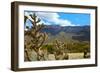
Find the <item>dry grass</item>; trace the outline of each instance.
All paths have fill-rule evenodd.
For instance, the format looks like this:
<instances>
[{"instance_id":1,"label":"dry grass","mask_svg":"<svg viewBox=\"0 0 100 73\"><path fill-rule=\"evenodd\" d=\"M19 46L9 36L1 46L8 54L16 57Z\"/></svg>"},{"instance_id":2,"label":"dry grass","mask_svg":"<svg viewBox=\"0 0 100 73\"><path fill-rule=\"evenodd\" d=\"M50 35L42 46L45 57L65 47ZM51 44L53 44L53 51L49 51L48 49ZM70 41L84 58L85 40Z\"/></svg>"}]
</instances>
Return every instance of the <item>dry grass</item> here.
<instances>
[{"instance_id":1,"label":"dry grass","mask_svg":"<svg viewBox=\"0 0 100 73\"><path fill-rule=\"evenodd\" d=\"M83 59L84 57L84 53L68 53L69 57L69 59Z\"/></svg>"}]
</instances>

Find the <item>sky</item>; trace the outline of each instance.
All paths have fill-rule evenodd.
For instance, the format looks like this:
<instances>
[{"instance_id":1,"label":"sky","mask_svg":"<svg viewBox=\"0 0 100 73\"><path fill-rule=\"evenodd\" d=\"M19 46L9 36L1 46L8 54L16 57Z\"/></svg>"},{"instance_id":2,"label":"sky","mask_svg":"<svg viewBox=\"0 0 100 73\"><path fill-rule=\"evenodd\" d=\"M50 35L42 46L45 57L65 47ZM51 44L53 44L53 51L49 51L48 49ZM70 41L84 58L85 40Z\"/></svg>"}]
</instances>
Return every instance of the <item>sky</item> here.
<instances>
[{"instance_id":1,"label":"sky","mask_svg":"<svg viewBox=\"0 0 100 73\"><path fill-rule=\"evenodd\" d=\"M41 21L40 23L44 23L46 25L54 25L67 26L81 26L90 25L90 14L78 13L71 13L57 12L40 12L28 11L24 11L24 15L29 17L31 19L29 16L31 14L35 13L38 17L39 19L40 17ZM32 26L32 25L29 19L28 21L27 19L26 24L28 26Z\"/></svg>"}]
</instances>

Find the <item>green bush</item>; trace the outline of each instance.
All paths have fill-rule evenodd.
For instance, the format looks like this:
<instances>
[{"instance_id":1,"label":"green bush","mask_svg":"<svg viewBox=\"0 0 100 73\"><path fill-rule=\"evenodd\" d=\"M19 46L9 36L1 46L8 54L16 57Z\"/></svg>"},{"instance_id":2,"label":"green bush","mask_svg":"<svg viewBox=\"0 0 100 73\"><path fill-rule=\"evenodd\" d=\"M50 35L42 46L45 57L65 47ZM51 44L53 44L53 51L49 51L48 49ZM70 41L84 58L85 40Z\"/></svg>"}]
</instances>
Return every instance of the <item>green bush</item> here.
<instances>
[{"instance_id":1,"label":"green bush","mask_svg":"<svg viewBox=\"0 0 100 73\"><path fill-rule=\"evenodd\" d=\"M53 54L54 53L54 49L52 45L43 45L43 48L48 50L49 53Z\"/></svg>"}]
</instances>

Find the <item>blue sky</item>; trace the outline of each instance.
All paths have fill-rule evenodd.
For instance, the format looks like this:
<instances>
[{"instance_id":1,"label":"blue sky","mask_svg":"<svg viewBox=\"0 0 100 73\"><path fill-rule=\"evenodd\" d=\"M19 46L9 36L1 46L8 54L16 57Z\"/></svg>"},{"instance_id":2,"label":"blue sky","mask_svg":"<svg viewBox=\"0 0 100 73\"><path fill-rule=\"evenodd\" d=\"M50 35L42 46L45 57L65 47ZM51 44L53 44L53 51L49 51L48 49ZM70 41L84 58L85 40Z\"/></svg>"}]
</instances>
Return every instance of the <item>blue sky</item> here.
<instances>
[{"instance_id":1,"label":"blue sky","mask_svg":"<svg viewBox=\"0 0 100 73\"><path fill-rule=\"evenodd\" d=\"M90 25L90 14L76 13L68 13L58 12L60 13L56 12L37 12L29 11L25 11L25 13L24 14L29 17L30 14L36 13L37 16L39 16L37 17L41 19L41 23L44 23L46 25L54 25L67 26L81 26ZM27 20L26 25L31 26L32 25L29 20Z\"/></svg>"},{"instance_id":2,"label":"blue sky","mask_svg":"<svg viewBox=\"0 0 100 73\"><path fill-rule=\"evenodd\" d=\"M86 25L90 25L90 14L77 14L73 13L75 14L71 13L58 13L62 19L66 19L72 22L72 24L77 24L75 25L79 24L81 26Z\"/></svg>"}]
</instances>

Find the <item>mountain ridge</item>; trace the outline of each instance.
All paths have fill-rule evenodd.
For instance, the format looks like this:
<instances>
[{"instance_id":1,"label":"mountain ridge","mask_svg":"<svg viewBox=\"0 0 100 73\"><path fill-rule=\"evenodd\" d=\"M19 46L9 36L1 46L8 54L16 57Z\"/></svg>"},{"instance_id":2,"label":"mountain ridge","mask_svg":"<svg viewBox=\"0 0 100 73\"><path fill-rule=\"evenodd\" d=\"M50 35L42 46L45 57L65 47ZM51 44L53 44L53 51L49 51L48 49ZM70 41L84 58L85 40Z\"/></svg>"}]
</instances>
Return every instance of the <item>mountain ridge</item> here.
<instances>
[{"instance_id":1,"label":"mountain ridge","mask_svg":"<svg viewBox=\"0 0 100 73\"><path fill-rule=\"evenodd\" d=\"M46 32L46 33L51 35L52 36L60 36L58 35L62 32L64 32L64 34L67 35L63 37L71 37L66 34L71 34L72 36L73 41L74 40L83 41L90 41L90 26L67 26L53 25L45 25L45 28L42 29L41 32ZM50 36L49 35L49 37L50 37Z\"/></svg>"}]
</instances>

